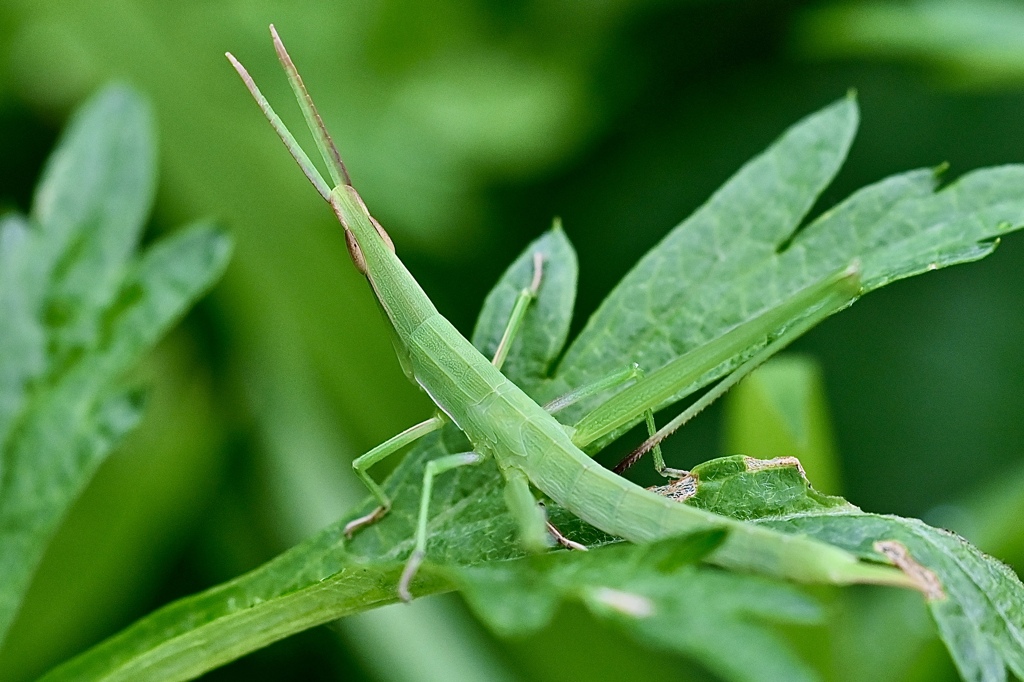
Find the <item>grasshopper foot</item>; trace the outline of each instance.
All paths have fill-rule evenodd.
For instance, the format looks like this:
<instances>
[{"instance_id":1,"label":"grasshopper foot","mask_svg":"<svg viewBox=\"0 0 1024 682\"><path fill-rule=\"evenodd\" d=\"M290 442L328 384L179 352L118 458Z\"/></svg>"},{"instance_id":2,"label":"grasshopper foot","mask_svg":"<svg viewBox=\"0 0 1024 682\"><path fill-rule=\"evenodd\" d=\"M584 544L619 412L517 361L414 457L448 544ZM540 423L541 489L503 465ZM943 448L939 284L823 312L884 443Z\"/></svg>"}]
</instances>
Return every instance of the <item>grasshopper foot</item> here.
<instances>
[{"instance_id":1,"label":"grasshopper foot","mask_svg":"<svg viewBox=\"0 0 1024 682\"><path fill-rule=\"evenodd\" d=\"M545 523L549 532L559 544L569 550L588 551L587 547L581 544L571 540L565 536L549 521Z\"/></svg>"},{"instance_id":2,"label":"grasshopper foot","mask_svg":"<svg viewBox=\"0 0 1024 682\"><path fill-rule=\"evenodd\" d=\"M425 552L416 549L410 556L405 566L398 585L398 595L403 602L408 603L412 601L412 595L409 589L410 585L425 557Z\"/></svg>"},{"instance_id":3,"label":"grasshopper foot","mask_svg":"<svg viewBox=\"0 0 1024 682\"><path fill-rule=\"evenodd\" d=\"M370 513L364 516L355 519L346 525L343 532L347 539L351 539L355 532L380 520L388 511L388 507L382 505L377 507Z\"/></svg>"}]
</instances>

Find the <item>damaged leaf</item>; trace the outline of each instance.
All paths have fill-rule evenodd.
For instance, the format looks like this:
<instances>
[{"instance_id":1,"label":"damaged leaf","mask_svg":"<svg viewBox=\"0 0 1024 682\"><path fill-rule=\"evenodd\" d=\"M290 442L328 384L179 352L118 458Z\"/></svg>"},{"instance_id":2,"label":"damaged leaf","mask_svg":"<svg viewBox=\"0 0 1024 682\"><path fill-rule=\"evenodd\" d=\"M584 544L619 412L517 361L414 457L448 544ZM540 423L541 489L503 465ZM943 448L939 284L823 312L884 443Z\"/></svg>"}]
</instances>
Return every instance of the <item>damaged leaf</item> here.
<instances>
[{"instance_id":1,"label":"damaged leaf","mask_svg":"<svg viewBox=\"0 0 1024 682\"><path fill-rule=\"evenodd\" d=\"M853 552L865 558L892 562L913 578L926 600L941 637L963 678L972 682L1005 680L1007 667L1019 678L1024 678L1024 586L1010 567L987 555L956 534L929 526L920 520L864 512L840 498L816 492L793 462L776 462L771 466L750 464L750 458L735 456L711 461L694 468L698 491L686 503L721 514L736 515L787 532L803 533Z\"/></svg>"}]
</instances>

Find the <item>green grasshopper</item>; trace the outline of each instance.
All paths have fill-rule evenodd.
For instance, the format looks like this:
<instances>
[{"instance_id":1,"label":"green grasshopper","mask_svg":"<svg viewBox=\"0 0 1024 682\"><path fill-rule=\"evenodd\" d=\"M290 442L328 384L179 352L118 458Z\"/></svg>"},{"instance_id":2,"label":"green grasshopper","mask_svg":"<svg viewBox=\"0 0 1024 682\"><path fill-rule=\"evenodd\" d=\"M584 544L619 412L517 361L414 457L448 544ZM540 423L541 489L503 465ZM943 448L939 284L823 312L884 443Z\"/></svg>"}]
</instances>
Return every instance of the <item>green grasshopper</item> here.
<instances>
[{"instance_id":1,"label":"green grasshopper","mask_svg":"<svg viewBox=\"0 0 1024 682\"><path fill-rule=\"evenodd\" d=\"M275 48L334 185L328 184L271 107L246 70L229 52L227 57L310 182L331 207L342 225L352 262L367 280L393 331L398 357L409 379L427 393L439 413L382 443L354 461L354 470L380 504L372 512L347 524L346 536L383 518L392 501L368 473L369 467L448 423L454 423L472 444L472 451L440 457L426 464L414 546L398 586L399 597L408 602L413 579L425 556L430 499L435 476L494 457L506 481L504 500L518 527L521 546L532 553L550 548L552 534L562 544L579 549L549 524L533 488L596 528L638 544L709 529L726 529L725 539L708 558L716 565L812 583L869 583L912 586L912 581L894 567L864 562L848 552L804 536L786 534L689 507L642 488L598 465L581 449L620 428L646 417L651 436L630 459L653 448L657 470L669 476L682 474L666 468L656 445L668 434L786 344L829 315L849 305L861 293L856 265L806 288L790 300L644 377L636 365L592 386L583 387L543 408L501 373L501 366L528 308L543 286L543 261L535 256L533 283L519 294L495 357L488 360L441 315L395 253L391 238L370 214L355 188L332 140L274 26L270 26ZM664 429L654 433L652 410L709 370L760 345L761 349ZM573 426L560 424L551 413L571 403L632 380L631 384Z\"/></svg>"}]
</instances>

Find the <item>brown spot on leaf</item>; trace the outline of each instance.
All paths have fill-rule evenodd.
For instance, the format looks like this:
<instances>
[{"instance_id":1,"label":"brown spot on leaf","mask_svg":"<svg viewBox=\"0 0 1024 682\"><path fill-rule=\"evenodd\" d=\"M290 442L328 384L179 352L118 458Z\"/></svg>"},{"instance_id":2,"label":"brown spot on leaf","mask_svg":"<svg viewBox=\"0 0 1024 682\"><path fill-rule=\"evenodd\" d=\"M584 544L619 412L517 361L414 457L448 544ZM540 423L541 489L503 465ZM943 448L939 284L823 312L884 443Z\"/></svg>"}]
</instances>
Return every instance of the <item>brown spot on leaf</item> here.
<instances>
[{"instance_id":1,"label":"brown spot on leaf","mask_svg":"<svg viewBox=\"0 0 1024 682\"><path fill-rule=\"evenodd\" d=\"M650 487L648 490L664 497L681 503L697 494L698 479L693 473L687 473L686 475L675 479L666 485Z\"/></svg>"},{"instance_id":2,"label":"brown spot on leaf","mask_svg":"<svg viewBox=\"0 0 1024 682\"><path fill-rule=\"evenodd\" d=\"M917 562L911 555L906 546L896 540L884 540L873 543L874 549L888 558L897 567L914 582L915 586L924 594L929 601L942 599L946 597L941 581L934 572Z\"/></svg>"},{"instance_id":3,"label":"brown spot on leaf","mask_svg":"<svg viewBox=\"0 0 1024 682\"><path fill-rule=\"evenodd\" d=\"M744 457L745 466L748 471L754 472L768 469L779 468L789 468L794 467L798 469L802 478L807 479L806 474L798 458L791 456L786 456L766 460L749 457Z\"/></svg>"}]
</instances>

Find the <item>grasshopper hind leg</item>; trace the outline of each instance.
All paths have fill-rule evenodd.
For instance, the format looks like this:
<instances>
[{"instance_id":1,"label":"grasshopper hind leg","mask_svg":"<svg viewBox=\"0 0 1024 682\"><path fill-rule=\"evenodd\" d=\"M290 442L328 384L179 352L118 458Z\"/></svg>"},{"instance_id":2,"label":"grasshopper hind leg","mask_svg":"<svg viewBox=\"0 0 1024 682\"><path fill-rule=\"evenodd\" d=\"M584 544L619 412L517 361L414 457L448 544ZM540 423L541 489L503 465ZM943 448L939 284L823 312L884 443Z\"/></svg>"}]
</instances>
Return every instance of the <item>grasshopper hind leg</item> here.
<instances>
[{"instance_id":1,"label":"grasshopper hind leg","mask_svg":"<svg viewBox=\"0 0 1024 682\"><path fill-rule=\"evenodd\" d=\"M580 387L547 403L544 407L549 413L554 414L574 404L630 382L643 380L644 372L636 362L632 364L593 382ZM670 468L665 465L660 446L656 443L652 448L656 472L668 478L681 478L689 475L687 471ZM648 408L643 411L649 437L654 438L657 434L653 410ZM623 462L613 471L620 473L637 461L633 460L628 462ZM586 447L590 442L573 437L574 443L579 447Z\"/></svg>"}]
</instances>

